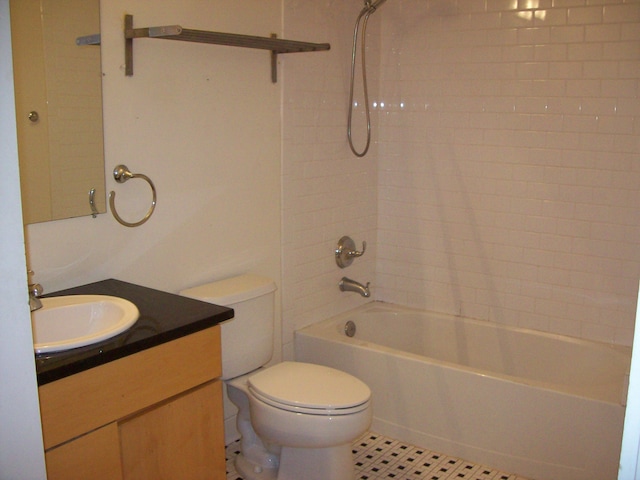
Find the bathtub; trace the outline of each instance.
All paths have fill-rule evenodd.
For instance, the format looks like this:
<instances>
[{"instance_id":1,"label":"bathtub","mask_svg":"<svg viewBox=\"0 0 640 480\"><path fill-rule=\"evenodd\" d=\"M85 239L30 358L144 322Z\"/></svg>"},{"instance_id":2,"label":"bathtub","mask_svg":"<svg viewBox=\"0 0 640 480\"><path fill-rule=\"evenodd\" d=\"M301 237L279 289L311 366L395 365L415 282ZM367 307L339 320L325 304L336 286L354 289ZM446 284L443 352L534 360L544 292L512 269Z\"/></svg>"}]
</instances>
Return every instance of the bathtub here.
<instances>
[{"instance_id":1,"label":"bathtub","mask_svg":"<svg viewBox=\"0 0 640 480\"><path fill-rule=\"evenodd\" d=\"M350 373L366 382L372 388L374 415L372 430L429 449L538 480L613 480L617 478L630 360L630 348L592 342L556 335L498 325L494 323L438 314L373 301L363 307L294 332L296 360L327 365ZM355 336L345 335L345 325L349 320L356 325Z\"/></svg>"}]
</instances>

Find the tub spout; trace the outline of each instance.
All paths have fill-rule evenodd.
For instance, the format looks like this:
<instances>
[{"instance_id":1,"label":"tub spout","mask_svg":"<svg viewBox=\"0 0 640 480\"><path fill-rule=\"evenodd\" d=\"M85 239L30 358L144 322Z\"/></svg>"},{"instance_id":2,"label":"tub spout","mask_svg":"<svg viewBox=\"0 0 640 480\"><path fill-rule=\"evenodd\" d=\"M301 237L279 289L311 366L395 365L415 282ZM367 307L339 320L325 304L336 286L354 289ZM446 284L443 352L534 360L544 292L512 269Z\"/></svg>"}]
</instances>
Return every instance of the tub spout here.
<instances>
[{"instance_id":1,"label":"tub spout","mask_svg":"<svg viewBox=\"0 0 640 480\"><path fill-rule=\"evenodd\" d=\"M367 282L366 286L358 282L353 280L346 277L343 277L339 283L339 287L341 291L350 291L358 293L364 297L370 297L370 292L369 288L370 282Z\"/></svg>"}]
</instances>

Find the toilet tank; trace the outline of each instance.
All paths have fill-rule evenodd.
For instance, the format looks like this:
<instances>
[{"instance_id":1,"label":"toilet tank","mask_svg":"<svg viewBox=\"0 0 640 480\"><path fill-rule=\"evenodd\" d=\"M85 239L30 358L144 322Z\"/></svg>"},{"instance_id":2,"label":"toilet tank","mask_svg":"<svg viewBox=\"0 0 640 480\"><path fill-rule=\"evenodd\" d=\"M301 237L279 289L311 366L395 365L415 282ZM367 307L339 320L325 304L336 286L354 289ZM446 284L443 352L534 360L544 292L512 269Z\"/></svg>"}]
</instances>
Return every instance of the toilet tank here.
<instances>
[{"instance_id":1,"label":"toilet tank","mask_svg":"<svg viewBox=\"0 0 640 480\"><path fill-rule=\"evenodd\" d=\"M269 278L252 274L247 274L205 284L181 291L181 295L234 309L234 318L221 324L222 360L222 379L234 378L256 369L268 363L273 356L275 282Z\"/></svg>"}]
</instances>

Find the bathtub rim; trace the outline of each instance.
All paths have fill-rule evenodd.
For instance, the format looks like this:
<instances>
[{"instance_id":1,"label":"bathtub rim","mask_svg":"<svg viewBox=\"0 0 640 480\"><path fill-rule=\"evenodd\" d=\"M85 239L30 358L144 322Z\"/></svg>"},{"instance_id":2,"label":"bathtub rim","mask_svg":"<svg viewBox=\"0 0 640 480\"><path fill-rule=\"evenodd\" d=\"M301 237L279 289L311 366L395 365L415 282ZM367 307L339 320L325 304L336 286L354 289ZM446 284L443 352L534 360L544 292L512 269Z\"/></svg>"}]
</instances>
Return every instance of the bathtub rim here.
<instances>
[{"instance_id":1,"label":"bathtub rim","mask_svg":"<svg viewBox=\"0 0 640 480\"><path fill-rule=\"evenodd\" d=\"M318 336L328 341L341 342L359 349L373 349L416 361L428 362L449 369L458 370L462 369L478 376L495 378L515 384L548 390L585 399L626 406L631 353L631 347L579 338L575 337L498 323L493 321L459 316L375 300L369 302L344 312L296 330L294 334L294 342L298 335ZM623 356L628 360L618 394L602 395L584 388L552 382L548 382L501 373L421 355L386 346L381 344L346 336L341 325L355 315L377 311L386 312L426 314L442 318L458 320L482 326L506 330L594 348Z\"/></svg>"}]
</instances>

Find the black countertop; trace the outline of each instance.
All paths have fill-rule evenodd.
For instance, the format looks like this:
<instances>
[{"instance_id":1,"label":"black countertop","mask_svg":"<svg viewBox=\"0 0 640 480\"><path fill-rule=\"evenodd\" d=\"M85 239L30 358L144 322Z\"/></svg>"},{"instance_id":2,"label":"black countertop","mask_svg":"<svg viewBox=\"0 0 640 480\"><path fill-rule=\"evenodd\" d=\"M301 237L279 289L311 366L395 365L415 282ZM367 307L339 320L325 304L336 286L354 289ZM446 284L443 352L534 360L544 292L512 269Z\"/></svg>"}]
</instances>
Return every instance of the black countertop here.
<instances>
[{"instance_id":1,"label":"black countertop","mask_svg":"<svg viewBox=\"0 0 640 480\"><path fill-rule=\"evenodd\" d=\"M95 294L116 296L129 300L137 306L141 316L129 330L102 342L70 350L36 355L36 368L38 385L42 385L141 351L210 327L233 317L233 309L113 279L109 279L52 293L44 296L79 295Z\"/></svg>"}]
</instances>

